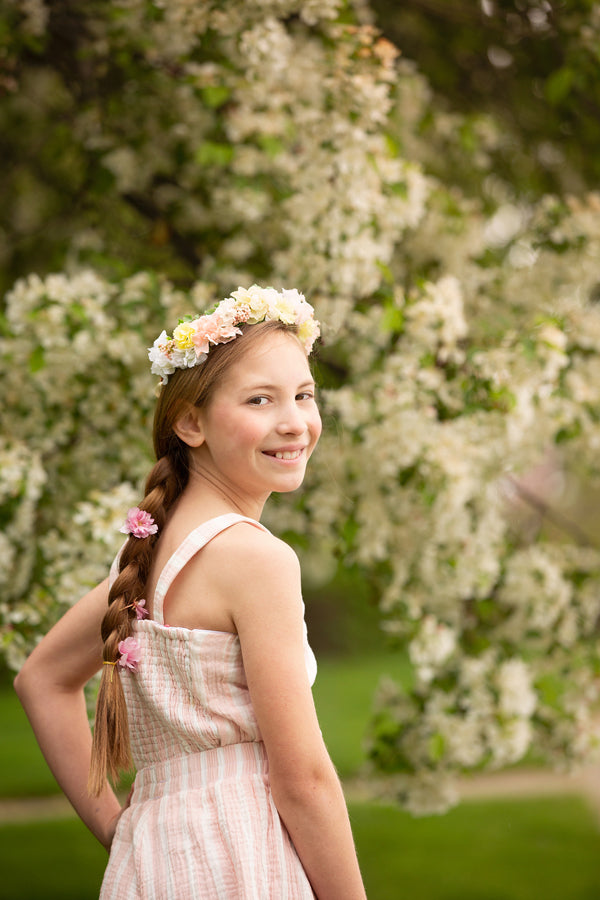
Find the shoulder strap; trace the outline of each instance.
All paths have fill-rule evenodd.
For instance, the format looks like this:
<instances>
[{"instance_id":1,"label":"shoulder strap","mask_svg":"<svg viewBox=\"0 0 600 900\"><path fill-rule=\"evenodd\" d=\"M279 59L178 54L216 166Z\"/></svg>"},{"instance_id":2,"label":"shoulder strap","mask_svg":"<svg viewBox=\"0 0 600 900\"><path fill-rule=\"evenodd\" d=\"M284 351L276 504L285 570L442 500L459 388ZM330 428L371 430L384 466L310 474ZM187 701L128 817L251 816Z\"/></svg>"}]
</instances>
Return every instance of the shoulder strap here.
<instances>
[{"instance_id":1,"label":"shoulder strap","mask_svg":"<svg viewBox=\"0 0 600 900\"><path fill-rule=\"evenodd\" d=\"M164 599L172 582L179 573L195 554L219 534L236 523L244 522L253 525L264 531L269 530L256 520L234 513L228 513L209 520L196 528L188 535L168 560L161 573L156 586L153 602L153 619L160 624L164 624L164 613L163 609Z\"/></svg>"}]
</instances>

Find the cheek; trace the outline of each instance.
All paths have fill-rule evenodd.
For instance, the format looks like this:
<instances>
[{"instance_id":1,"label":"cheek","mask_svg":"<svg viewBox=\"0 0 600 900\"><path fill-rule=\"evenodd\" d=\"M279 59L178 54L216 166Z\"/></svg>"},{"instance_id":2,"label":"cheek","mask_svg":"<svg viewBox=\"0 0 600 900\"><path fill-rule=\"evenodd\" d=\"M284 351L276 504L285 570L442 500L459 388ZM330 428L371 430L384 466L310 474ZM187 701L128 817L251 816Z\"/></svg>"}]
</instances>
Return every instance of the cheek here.
<instances>
[{"instance_id":1,"label":"cheek","mask_svg":"<svg viewBox=\"0 0 600 900\"><path fill-rule=\"evenodd\" d=\"M318 409L315 409L313 416L312 416L308 426L311 432L313 438L314 444L316 444L321 434L322 430L322 423L320 415Z\"/></svg>"},{"instance_id":2,"label":"cheek","mask_svg":"<svg viewBox=\"0 0 600 900\"><path fill-rule=\"evenodd\" d=\"M265 433L265 426L253 416L248 417L240 416L231 425L229 433L229 442L234 452L239 449L253 447L260 444L264 441Z\"/></svg>"},{"instance_id":3,"label":"cheek","mask_svg":"<svg viewBox=\"0 0 600 900\"><path fill-rule=\"evenodd\" d=\"M214 440L219 444L221 450L229 454L238 451L247 445L259 440L262 433L260 425L255 416L246 413L244 409L233 408L225 404L215 403L212 408L210 425Z\"/></svg>"}]
</instances>

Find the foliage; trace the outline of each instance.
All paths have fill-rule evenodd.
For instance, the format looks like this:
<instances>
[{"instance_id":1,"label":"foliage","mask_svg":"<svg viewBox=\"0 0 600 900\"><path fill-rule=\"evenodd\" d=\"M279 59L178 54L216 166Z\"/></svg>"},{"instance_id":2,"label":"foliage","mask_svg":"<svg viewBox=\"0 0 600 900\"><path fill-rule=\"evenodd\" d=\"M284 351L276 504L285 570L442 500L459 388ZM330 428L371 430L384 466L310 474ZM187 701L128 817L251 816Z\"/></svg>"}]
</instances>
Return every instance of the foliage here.
<instances>
[{"instance_id":1,"label":"foliage","mask_svg":"<svg viewBox=\"0 0 600 900\"><path fill-rule=\"evenodd\" d=\"M446 113L456 110L464 115L460 126L466 138L484 112L502 125L503 139L495 151L494 169L529 196L551 191L580 191L597 185L600 171L596 148L600 139L600 87L598 83L600 8L596 0L471 0L461 3L432 0L405 0L400 5L390 0L373 0L371 17L409 59L416 60ZM440 156L432 161L439 173L450 171L468 185L472 173L452 157Z\"/></svg>"},{"instance_id":2,"label":"foliage","mask_svg":"<svg viewBox=\"0 0 600 900\"><path fill-rule=\"evenodd\" d=\"M273 504L270 525L298 540L309 580L325 580L333 556L367 571L378 589L388 632L408 650L415 673L411 689L387 681L381 688L372 730L371 759L378 769L391 774L390 789L416 811L439 809L452 802L452 779L461 769L515 763L533 747L562 763L587 757L598 743L591 712L597 695L600 553L577 527L549 530L525 510L523 497L545 511L564 472L598 487L600 309L597 305L600 201L597 195L526 197L497 164L506 148L506 133L495 116L462 116L439 103L423 77L369 26L356 26L352 9L337 0L163 4L146 0L51 4L22 0L7 20L19 37L3 55L14 83L0 112L0 133L17 176L2 188L6 270L20 276L25 261L43 271L63 261L67 274L22 277L7 294L0 363L5 399L0 495L4 520L2 635L12 666L62 609L102 575L115 547L116 525L139 487L147 462L148 415L152 404L144 349L180 312L201 309L239 285L256 281L303 288L324 323L325 345L319 362L327 429L304 495ZM152 266L188 288L177 290L163 277L136 270Z\"/></svg>"}]
</instances>

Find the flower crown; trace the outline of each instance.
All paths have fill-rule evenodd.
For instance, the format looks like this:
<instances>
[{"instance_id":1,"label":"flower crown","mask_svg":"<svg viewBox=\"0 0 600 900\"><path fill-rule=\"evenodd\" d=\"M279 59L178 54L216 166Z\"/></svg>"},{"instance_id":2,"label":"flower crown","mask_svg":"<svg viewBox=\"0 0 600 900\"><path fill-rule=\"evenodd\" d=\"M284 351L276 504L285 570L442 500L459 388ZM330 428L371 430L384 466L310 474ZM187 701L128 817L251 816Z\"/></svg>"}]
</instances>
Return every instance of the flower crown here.
<instances>
[{"instance_id":1,"label":"flower crown","mask_svg":"<svg viewBox=\"0 0 600 900\"><path fill-rule=\"evenodd\" d=\"M163 331L148 352L149 358L152 363L151 372L161 376L161 384L167 384L168 376L178 369L189 368L203 363L206 359L211 345L227 343L242 333L240 325L275 320L298 327L298 336L308 356L320 332L319 322L314 318L314 309L297 290L283 290L279 292L272 288L264 288L254 285L247 289L240 287L208 313L180 320L171 338Z\"/></svg>"}]
</instances>

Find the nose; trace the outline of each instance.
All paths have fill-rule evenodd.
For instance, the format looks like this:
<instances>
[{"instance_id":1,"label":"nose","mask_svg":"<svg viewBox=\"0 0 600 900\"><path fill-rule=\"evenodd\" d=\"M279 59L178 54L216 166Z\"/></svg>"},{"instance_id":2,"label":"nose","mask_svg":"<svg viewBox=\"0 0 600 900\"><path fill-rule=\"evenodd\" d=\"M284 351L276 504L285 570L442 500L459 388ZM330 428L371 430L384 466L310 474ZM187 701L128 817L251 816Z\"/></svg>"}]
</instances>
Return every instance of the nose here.
<instances>
[{"instance_id":1,"label":"nose","mask_svg":"<svg viewBox=\"0 0 600 900\"><path fill-rule=\"evenodd\" d=\"M281 414L277 428L278 433L283 434L293 434L298 435L304 433L307 426L302 412L295 402L287 404L282 408Z\"/></svg>"}]
</instances>

